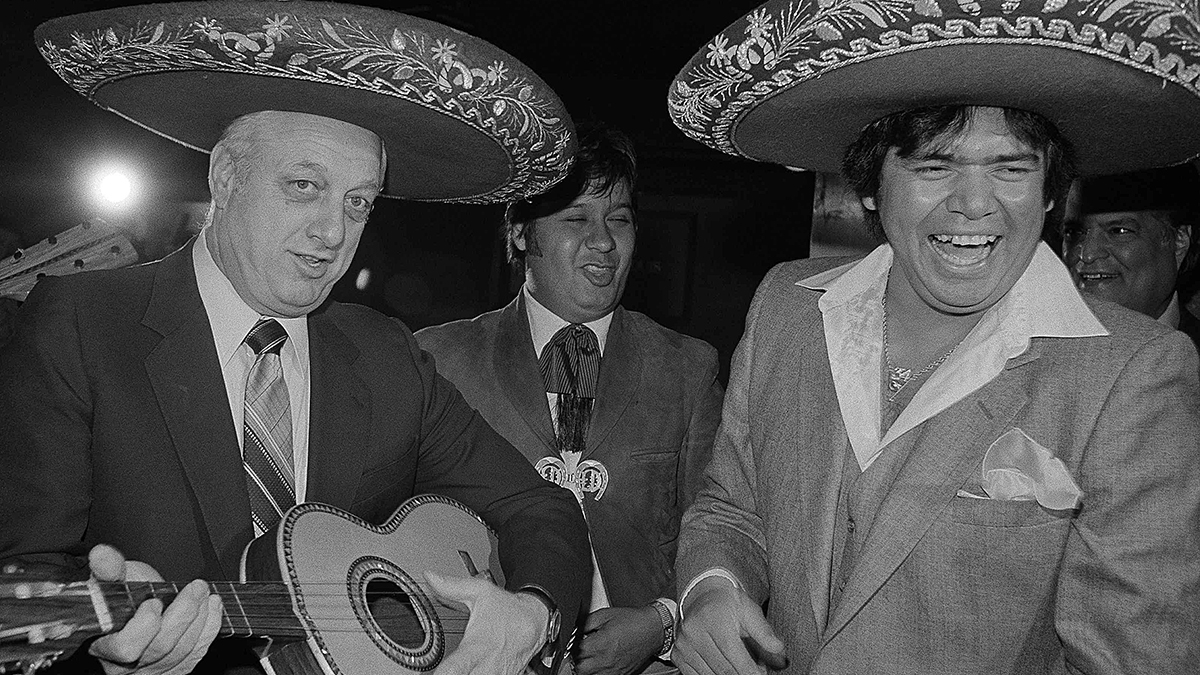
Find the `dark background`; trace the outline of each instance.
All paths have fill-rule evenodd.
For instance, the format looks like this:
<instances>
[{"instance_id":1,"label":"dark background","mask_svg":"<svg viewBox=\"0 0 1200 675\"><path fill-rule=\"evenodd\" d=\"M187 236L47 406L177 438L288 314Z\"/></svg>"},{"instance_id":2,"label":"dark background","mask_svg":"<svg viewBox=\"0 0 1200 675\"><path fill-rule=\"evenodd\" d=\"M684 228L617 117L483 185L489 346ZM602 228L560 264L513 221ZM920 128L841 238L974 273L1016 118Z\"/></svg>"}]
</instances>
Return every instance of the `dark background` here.
<instances>
[{"instance_id":1,"label":"dark background","mask_svg":"<svg viewBox=\"0 0 1200 675\"><path fill-rule=\"evenodd\" d=\"M665 96L671 79L712 36L758 4L754 1L706 2L613 0L606 3L458 1L417 4L366 2L445 23L490 41L531 67L560 94L576 122L597 117L629 133L637 146L640 164L638 249L624 302L676 330L708 340L721 352L724 376L755 286L774 262L807 256L812 209L813 176L722 155L685 138L668 119ZM15 231L24 247L97 215L128 231L143 260L158 258L187 238L187 219L178 204L207 202L207 156L178 146L96 107L69 89L43 62L32 41L33 27L52 17L132 3L48 0L14 6L16 16L0 24L3 138L0 227ZM498 232L502 207L473 207L380 200L365 233L355 263L333 292L336 299L364 303L403 319L412 329L477 314L504 305L520 286L506 266ZM100 206L90 188L102 167L119 165L134 176L137 201L119 210ZM370 270L370 281L361 291L354 284L364 266Z\"/></svg>"}]
</instances>

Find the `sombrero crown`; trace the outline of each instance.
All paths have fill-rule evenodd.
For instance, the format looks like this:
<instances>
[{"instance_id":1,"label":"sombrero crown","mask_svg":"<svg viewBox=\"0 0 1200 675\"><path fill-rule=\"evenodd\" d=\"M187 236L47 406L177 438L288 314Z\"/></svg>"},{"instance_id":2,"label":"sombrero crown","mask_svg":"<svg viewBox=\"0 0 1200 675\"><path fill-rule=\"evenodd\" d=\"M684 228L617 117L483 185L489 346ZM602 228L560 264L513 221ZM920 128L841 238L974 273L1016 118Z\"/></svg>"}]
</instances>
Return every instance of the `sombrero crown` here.
<instances>
[{"instance_id":1,"label":"sombrero crown","mask_svg":"<svg viewBox=\"0 0 1200 675\"><path fill-rule=\"evenodd\" d=\"M777 0L760 6L714 38L677 76L669 91L669 111L674 123L692 138L730 154L823 171L838 171L843 151L865 125L894 112L921 107L964 104L1021 108L1047 116L1075 144L1083 173L1113 173L1182 162L1200 153L1200 21L1196 0Z\"/></svg>"},{"instance_id":2,"label":"sombrero crown","mask_svg":"<svg viewBox=\"0 0 1200 675\"><path fill-rule=\"evenodd\" d=\"M219 1L171 3L120 8L63 17L43 24L34 33L40 53L63 80L94 103L185 146L209 152L228 123L242 114L264 110L304 112L341 120L372 130L384 140L391 169L386 195L413 199L471 203L509 201L544 191L567 174L575 146L573 126L560 100L540 78L513 57L484 41L438 23L389 11L336 3Z\"/></svg>"}]
</instances>

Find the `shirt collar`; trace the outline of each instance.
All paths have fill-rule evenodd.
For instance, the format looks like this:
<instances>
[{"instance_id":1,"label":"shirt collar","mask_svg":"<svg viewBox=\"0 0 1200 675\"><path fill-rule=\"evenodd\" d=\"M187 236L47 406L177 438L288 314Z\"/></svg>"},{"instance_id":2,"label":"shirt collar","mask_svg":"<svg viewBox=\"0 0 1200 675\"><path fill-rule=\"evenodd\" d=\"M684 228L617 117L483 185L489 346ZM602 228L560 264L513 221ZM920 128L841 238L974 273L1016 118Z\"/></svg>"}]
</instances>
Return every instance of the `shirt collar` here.
<instances>
[{"instance_id":1,"label":"shirt collar","mask_svg":"<svg viewBox=\"0 0 1200 675\"><path fill-rule=\"evenodd\" d=\"M527 287L523 285L521 291L524 297L526 310L536 355L540 358L543 349L558 331L569 323L541 304L529 292ZM584 324L595 333L602 357L606 346L607 333L611 324L613 311L600 318Z\"/></svg>"},{"instance_id":2,"label":"shirt collar","mask_svg":"<svg viewBox=\"0 0 1200 675\"><path fill-rule=\"evenodd\" d=\"M229 280L216 264L207 246L207 234L211 228L205 227L197 237L192 254L199 292L211 325L220 363L224 366L237 352L247 334L262 316L248 305L236 291ZM289 335L283 349L293 349L299 354L306 354L308 342L307 316L290 318L274 317Z\"/></svg>"},{"instance_id":3,"label":"shirt collar","mask_svg":"<svg viewBox=\"0 0 1200 675\"><path fill-rule=\"evenodd\" d=\"M1066 338L1103 336L1109 333L1092 312L1075 287L1066 268L1045 243L1040 241L1027 268L1007 294L988 311L997 327L1005 332L1009 338L1026 343L1032 337L1059 337ZM822 310L844 304L855 298L871 295L881 297L886 284L887 274L893 264L893 250L885 242L863 259L822 272L799 281L796 285L825 292L818 303Z\"/></svg>"}]
</instances>

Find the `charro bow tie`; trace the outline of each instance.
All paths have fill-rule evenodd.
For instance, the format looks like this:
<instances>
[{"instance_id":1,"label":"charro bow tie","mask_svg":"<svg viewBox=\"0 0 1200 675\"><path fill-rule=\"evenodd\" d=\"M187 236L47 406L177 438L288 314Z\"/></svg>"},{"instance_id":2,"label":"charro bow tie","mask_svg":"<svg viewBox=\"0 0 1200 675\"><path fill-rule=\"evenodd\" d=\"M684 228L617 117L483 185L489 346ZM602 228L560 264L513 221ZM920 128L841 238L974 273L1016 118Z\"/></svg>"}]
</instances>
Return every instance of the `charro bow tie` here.
<instances>
[{"instance_id":1,"label":"charro bow tie","mask_svg":"<svg viewBox=\"0 0 1200 675\"><path fill-rule=\"evenodd\" d=\"M547 392L574 395L594 399L600 361L598 341L594 332L583 324L571 324L559 330L546 345L539 360L539 366Z\"/></svg>"},{"instance_id":2,"label":"charro bow tie","mask_svg":"<svg viewBox=\"0 0 1200 675\"><path fill-rule=\"evenodd\" d=\"M571 324L559 330L545 347L539 360L539 366L547 392L557 393L556 437L559 453L582 453L586 446L586 439L597 383L600 360L598 340L592 330L581 324Z\"/></svg>"}]
</instances>

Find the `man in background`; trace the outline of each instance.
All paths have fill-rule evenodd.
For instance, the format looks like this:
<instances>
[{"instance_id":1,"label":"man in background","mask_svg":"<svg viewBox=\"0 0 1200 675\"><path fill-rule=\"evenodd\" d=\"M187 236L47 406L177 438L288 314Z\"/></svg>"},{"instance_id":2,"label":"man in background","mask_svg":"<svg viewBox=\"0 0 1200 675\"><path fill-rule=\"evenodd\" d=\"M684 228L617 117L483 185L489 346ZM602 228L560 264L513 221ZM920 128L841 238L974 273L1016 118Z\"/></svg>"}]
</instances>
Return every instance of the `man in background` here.
<instances>
[{"instance_id":1,"label":"man in background","mask_svg":"<svg viewBox=\"0 0 1200 675\"><path fill-rule=\"evenodd\" d=\"M1087 294L1122 305L1183 331L1200 347L1200 320L1187 310L1180 293L1200 254L1196 241L1200 235L1200 177L1192 163L1170 167L1081 179L1076 185L1062 229L1062 255L1079 289Z\"/></svg>"},{"instance_id":2,"label":"man in background","mask_svg":"<svg viewBox=\"0 0 1200 675\"><path fill-rule=\"evenodd\" d=\"M716 352L709 344L664 328L646 316L620 307L636 244L636 162L632 144L624 134L602 125L580 127L580 147L570 177L547 193L509 204L504 221L510 260L524 272L525 282L517 297L503 309L417 332L418 343L435 356L438 371L452 381L488 422L525 454L546 480L572 489L585 511L596 564L590 609L575 656L579 674L655 672L672 645L675 612L673 568L680 516L693 499L719 422L722 397Z\"/></svg>"}]
</instances>

